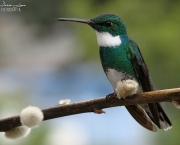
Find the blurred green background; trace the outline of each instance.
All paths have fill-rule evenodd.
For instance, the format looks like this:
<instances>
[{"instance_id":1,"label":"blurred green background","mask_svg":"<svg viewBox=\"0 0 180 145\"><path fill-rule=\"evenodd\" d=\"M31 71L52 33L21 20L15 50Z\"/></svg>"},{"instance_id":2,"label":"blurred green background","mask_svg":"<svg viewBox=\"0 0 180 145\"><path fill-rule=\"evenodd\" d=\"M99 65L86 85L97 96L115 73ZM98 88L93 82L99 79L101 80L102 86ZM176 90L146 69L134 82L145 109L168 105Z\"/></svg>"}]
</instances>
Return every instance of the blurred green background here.
<instances>
[{"instance_id":1,"label":"blurred green background","mask_svg":"<svg viewBox=\"0 0 180 145\"><path fill-rule=\"evenodd\" d=\"M99 58L99 52L94 31L89 26L67 22L58 22L54 20L59 17L92 18L103 13L112 13L121 17L124 21L127 28L128 34L139 46L150 71L156 89L164 89L180 87L180 60L179 56L180 52L180 8L180 1L176 0L154 0L150 1L136 0L119 1L101 0L102 1L92 0L86 1L80 0L76 1L56 0L52 1L48 0L30 1L32 0L5 0L6 4L24 4L27 6L21 8L21 12L0 12L0 118L18 114L23 108L29 105L34 105L45 108L58 104L58 100L70 98L73 102L96 98L112 92L112 89L102 70ZM91 144L95 145L126 144L167 145L171 144L176 145L180 144L179 136L180 128L180 112L172 105L167 103L163 103L164 108L172 122L173 128L168 131L160 131L156 133L152 133L146 130L136 123L127 113L123 107L108 109L106 115L99 116L92 114L83 114L61 118L45 122L37 128L33 130L28 137L14 141L6 139L0 132L0 145L12 144L25 145L35 144L39 145L54 144L71 145ZM0 1L1 6L4 1Z\"/></svg>"}]
</instances>

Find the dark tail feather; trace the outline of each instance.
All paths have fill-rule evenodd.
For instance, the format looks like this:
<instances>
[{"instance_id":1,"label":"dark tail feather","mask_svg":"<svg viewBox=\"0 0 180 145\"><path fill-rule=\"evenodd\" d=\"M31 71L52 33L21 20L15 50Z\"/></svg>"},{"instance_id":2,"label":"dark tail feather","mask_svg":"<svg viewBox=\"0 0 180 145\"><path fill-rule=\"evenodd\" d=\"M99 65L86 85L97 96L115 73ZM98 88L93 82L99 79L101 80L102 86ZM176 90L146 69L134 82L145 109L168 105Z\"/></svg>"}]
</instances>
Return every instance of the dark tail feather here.
<instances>
[{"instance_id":1,"label":"dark tail feather","mask_svg":"<svg viewBox=\"0 0 180 145\"><path fill-rule=\"evenodd\" d=\"M159 114L160 129L162 129L166 131L167 130L171 129L172 127L172 125L169 119L165 113L163 109L160 104L161 103L155 103L157 107Z\"/></svg>"},{"instance_id":2,"label":"dark tail feather","mask_svg":"<svg viewBox=\"0 0 180 145\"><path fill-rule=\"evenodd\" d=\"M159 115L158 108L157 110L157 105L153 103L149 103L148 106L151 113L151 115L149 117L152 115L151 121L152 120L160 129ZM149 113L148 112L148 114L149 114Z\"/></svg>"},{"instance_id":3,"label":"dark tail feather","mask_svg":"<svg viewBox=\"0 0 180 145\"><path fill-rule=\"evenodd\" d=\"M158 114L158 119L157 121L157 117L155 122L154 117L151 112L153 110L151 109L150 111L149 104L137 105L135 105L125 106L129 112L137 122L147 129L155 132L157 131L157 127L156 126L158 126L158 128L165 130L165 131L170 129L172 128L172 124L171 123L164 111L159 103L154 103L154 108L156 108L155 112ZM158 121L158 125L155 123Z\"/></svg>"}]
</instances>

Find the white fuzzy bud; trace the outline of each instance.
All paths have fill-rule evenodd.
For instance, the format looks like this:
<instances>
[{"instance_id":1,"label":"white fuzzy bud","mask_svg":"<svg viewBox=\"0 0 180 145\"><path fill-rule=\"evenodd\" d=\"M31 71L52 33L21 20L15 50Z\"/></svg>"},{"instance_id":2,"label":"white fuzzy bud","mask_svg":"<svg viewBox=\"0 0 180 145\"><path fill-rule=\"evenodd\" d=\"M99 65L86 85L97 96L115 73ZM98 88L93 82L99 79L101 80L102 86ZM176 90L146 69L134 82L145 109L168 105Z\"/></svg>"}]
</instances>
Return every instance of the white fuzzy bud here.
<instances>
[{"instance_id":1,"label":"white fuzzy bud","mask_svg":"<svg viewBox=\"0 0 180 145\"><path fill-rule=\"evenodd\" d=\"M180 109L180 101L176 100L178 101L174 100L172 100L172 102L176 108Z\"/></svg>"},{"instance_id":2,"label":"white fuzzy bud","mask_svg":"<svg viewBox=\"0 0 180 145\"><path fill-rule=\"evenodd\" d=\"M71 100L70 99L66 99L64 100L60 100L59 103L61 105L65 105L70 104Z\"/></svg>"},{"instance_id":3,"label":"white fuzzy bud","mask_svg":"<svg viewBox=\"0 0 180 145\"><path fill-rule=\"evenodd\" d=\"M138 83L136 81L128 79L128 80L119 81L117 84L115 91L119 99L124 98L124 99L128 96L130 96L136 93L138 89Z\"/></svg>"},{"instance_id":4,"label":"white fuzzy bud","mask_svg":"<svg viewBox=\"0 0 180 145\"><path fill-rule=\"evenodd\" d=\"M37 127L42 121L44 117L43 113L38 107L30 106L22 110L20 114L20 118L22 125L24 125L30 128Z\"/></svg>"},{"instance_id":5,"label":"white fuzzy bud","mask_svg":"<svg viewBox=\"0 0 180 145\"><path fill-rule=\"evenodd\" d=\"M26 126L19 126L14 128L13 128L5 132L5 136L10 139L16 139L20 138L25 137L30 133L31 129Z\"/></svg>"}]
</instances>

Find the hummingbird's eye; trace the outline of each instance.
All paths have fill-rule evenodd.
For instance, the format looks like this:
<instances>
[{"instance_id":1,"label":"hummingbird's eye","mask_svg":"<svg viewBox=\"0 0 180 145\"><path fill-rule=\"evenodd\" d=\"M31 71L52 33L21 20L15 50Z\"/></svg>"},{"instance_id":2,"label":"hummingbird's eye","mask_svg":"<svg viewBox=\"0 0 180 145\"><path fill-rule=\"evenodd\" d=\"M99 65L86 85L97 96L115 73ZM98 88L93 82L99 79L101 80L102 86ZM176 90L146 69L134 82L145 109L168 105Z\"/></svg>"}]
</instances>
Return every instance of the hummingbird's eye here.
<instances>
[{"instance_id":1,"label":"hummingbird's eye","mask_svg":"<svg viewBox=\"0 0 180 145\"><path fill-rule=\"evenodd\" d=\"M108 21L103 24L107 27L109 27L113 26L113 23L109 21Z\"/></svg>"}]
</instances>

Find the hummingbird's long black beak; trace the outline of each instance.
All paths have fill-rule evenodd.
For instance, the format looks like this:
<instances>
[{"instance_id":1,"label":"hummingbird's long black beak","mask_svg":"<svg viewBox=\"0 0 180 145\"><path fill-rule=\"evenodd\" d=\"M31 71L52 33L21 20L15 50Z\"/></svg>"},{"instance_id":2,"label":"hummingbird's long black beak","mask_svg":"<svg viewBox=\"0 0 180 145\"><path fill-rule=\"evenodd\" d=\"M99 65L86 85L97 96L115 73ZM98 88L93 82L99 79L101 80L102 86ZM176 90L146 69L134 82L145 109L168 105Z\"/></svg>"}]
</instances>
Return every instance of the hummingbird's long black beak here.
<instances>
[{"instance_id":1,"label":"hummingbird's long black beak","mask_svg":"<svg viewBox=\"0 0 180 145\"><path fill-rule=\"evenodd\" d=\"M61 21L68 21L75 22L84 23L90 25L94 24L94 22L90 20L85 19L71 18L59 18L56 20Z\"/></svg>"}]
</instances>

